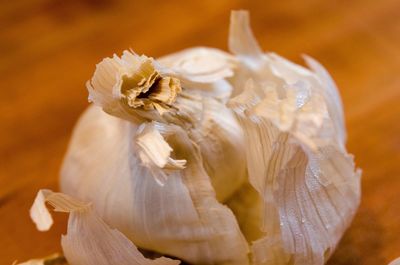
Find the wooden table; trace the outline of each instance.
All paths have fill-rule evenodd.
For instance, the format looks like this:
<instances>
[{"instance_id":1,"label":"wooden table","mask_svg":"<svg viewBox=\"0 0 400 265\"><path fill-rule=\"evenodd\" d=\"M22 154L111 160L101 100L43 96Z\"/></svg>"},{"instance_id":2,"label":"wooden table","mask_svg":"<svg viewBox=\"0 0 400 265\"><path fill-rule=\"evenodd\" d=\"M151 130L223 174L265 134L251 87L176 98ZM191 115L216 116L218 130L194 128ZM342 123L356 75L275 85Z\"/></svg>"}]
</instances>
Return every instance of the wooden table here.
<instances>
[{"instance_id":1,"label":"wooden table","mask_svg":"<svg viewBox=\"0 0 400 265\"><path fill-rule=\"evenodd\" d=\"M253 1L204 0L199 2L185 1L156 1L56 0L12 0L0 3L0 83L1 95L0 114L1 120L0 145L0 264L11 264L14 259L24 260L31 257L40 257L60 250L59 242L60 234L65 231L66 215L56 215L56 225L50 232L42 233L36 231L28 216L28 210L39 187L57 189L58 171L75 121L88 104L85 82L92 75L96 63L103 58L131 47L136 51L155 57L195 45L203 45L226 49L229 15L230 9L246 8L251 11L253 29L264 49L276 52L297 62L301 62L299 55L305 53L317 58L328 68L339 85L345 107L349 135L348 148L355 156L357 165L363 169L363 199L358 214L329 264L353 264L374 265L385 264L400 255L400 14L400 0L321 1L317 0Z\"/></svg>"}]
</instances>

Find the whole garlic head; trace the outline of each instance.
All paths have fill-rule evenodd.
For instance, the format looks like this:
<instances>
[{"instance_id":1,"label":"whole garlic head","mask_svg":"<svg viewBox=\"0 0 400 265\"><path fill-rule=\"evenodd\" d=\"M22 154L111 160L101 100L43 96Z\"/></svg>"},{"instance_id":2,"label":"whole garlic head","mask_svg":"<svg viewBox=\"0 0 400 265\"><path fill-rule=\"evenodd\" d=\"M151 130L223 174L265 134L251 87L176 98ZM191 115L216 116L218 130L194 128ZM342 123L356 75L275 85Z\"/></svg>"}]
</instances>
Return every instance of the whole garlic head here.
<instances>
[{"instance_id":1,"label":"whole garlic head","mask_svg":"<svg viewBox=\"0 0 400 265\"><path fill-rule=\"evenodd\" d=\"M47 201L58 210L70 212L69 229L62 243L66 258L72 265L89 264L160 264L177 264L176 258L190 264L261 265L274 264L323 265L332 253L355 213L360 199L360 170L355 170L352 156L347 153L345 146L346 134L341 100L334 83L325 69L309 56L305 58L312 71L291 62L275 54L262 52L250 30L248 12L235 10L231 16L229 47L232 54L210 48L194 48L163 57L157 60L127 51L120 57L107 58L98 64L93 78L87 83L89 98L94 104L87 109L76 126L61 172L61 189L66 195L43 191L38 194L31 214L39 229L46 230L53 223L43 204ZM156 256L166 255L172 258L149 259L143 256L138 249Z\"/></svg>"}]
</instances>

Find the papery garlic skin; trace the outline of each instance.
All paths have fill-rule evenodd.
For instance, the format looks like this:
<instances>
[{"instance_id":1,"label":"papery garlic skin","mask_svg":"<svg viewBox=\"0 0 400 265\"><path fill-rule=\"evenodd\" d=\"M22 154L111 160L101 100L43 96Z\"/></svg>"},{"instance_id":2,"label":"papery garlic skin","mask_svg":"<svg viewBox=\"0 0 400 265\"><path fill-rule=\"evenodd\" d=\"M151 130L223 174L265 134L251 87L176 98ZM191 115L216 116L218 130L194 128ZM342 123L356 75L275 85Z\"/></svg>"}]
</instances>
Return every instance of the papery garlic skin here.
<instances>
[{"instance_id":1,"label":"papery garlic skin","mask_svg":"<svg viewBox=\"0 0 400 265\"><path fill-rule=\"evenodd\" d=\"M67 234L62 236L61 242L65 256L71 265L107 265L111 264L130 265L134 264L149 265L179 265L180 261L162 257L153 260L145 258L128 238L116 229L110 228L98 215L90 203L86 203L64 194L60 193L55 193L49 190L40 190L31 209L31 216L36 225L39 230L46 231L50 228L52 222L38 218L43 210L47 210L46 217L52 218L45 205L47 203L54 207L54 211L69 213L68 226L68 230ZM54 262L55 265L58 260L48 260L48 262ZM61 258L60 261L66 261Z\"/></svg>"},{"instance_id":2,"label":"papery garlic skin","mask_svg":"<svg viewBox=\"0 0 400 265\"><path fill-rule=\"evenodd\" d=\"M38 259L32 259L28 261L26 261L22 263L18 263L17 265L68 265L66 260L63 256L58 254L55 254L44 258ZM13 265L15 264L14 262Z\"/></svg>"}]
</instances>

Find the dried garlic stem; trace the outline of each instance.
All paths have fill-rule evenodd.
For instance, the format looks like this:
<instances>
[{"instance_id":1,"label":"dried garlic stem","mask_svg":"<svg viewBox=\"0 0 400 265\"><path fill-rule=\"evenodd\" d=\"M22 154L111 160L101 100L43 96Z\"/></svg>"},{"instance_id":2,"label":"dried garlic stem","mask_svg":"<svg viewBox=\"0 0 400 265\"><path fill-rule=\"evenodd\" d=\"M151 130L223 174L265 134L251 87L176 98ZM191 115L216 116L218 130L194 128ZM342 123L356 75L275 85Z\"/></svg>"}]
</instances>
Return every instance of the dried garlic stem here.
<instances>
[{"instance_id":1,"label":"dried garlic stem","mask_svg":"<svg viewBox=\"0 0 400 265\"><path fill-rule=\"evenodd\" d=\"M151 110L156 109L161 114L165 113L169 109L176 98L179 92L181 92L181 88L179 79L171 77L162 77L159 72L155 69L151 59L146 59L132 75L123 75L122 77L121 94L122 98L129 107L136 108L143 107L144 110Z\"/></svg>"},{"instance_id":2,"label":"dried garlic stem","mask_svg":"<svg viewBox=\"0 0 400 265\"><path fill-rule=\"evenodd\" d=\"M98 64L94 75L91 80L87 82L87 88L89 92L89 100L99 106L106 112L112 115L135 123L139 123L148 120L163 120L163 114L177 109L175 102L179 93L182 91L180 80L173 76L171 72L166 73L163 68L156 63L153 59L143 55L139 56L129 51L124 51L123 55L119 58L116 54L111 58L107 58Z\"/></svg>"}]
</instances>

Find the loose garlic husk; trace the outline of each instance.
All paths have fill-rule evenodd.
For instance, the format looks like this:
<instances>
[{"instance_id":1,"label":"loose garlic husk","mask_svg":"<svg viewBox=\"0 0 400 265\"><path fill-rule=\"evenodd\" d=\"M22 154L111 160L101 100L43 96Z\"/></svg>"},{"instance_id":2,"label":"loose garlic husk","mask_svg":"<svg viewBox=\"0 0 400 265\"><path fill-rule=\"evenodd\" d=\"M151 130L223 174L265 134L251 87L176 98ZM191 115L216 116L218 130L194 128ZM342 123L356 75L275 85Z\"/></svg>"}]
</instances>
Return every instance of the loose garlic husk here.
<instances>
[{"instance_id":1,"label":"loose garlic husk","mask_svg":"<svg viewBox=\"0 0 400 265\"><path fill-rule=\"evenodd\" d=\"M52 255L44 258L38 259L34 259L21 263L18 264L20 265L68 265L66 259L62 255L58 254L54 254Z\"/></svg>"},{"instance_id":2,"label":"loose garlic husk","mask_svg":"<svg viewBox=\"0 0 400 265\"><path fill-rule=\"evenodd\" d=\"M70 212L69 229L62 243L67 260L73 265L102 264L177 264L176 258L190 264L263 265L321 265L328 259L351 220L358 206L360 195L360 171L354 169L353 158L346 152L345 143L346 137L342 107L338 93L327 72L313 59L306 57L306 61L313 72L271 53L263 53L251 33L247 13L243 11L232 12L229 43L231 54L211 48L194 48L163 57L157 60L125 50L122 56L104 59L97 67L93 78L88 82L89 98L95 105L88 108L79 121L74 131L61 173L61 189L66 195L44 191L39 193L31 213L32 217L40 230L47 230L53 222L43 203L48 202L58 210ZM139 252L137 247L161 255L167 255L173 258L147 259Z\"/></svg>"}]
</instances>

